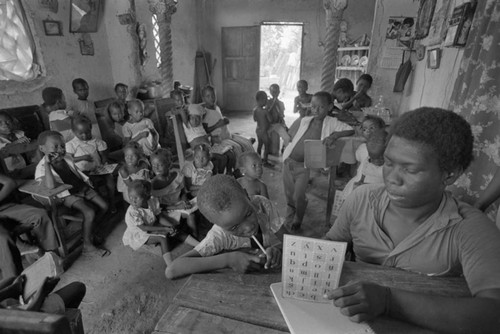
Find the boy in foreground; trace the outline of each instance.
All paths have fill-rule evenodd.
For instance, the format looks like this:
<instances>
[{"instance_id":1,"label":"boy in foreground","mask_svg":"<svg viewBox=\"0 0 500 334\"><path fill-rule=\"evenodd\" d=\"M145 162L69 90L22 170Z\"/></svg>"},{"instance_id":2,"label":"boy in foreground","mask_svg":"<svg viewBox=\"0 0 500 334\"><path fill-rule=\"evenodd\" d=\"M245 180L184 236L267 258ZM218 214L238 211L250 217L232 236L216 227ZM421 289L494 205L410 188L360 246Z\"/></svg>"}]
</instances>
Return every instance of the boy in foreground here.
<instances>
[{"instance_id":1,"label":"boy in foreground","mask_svg":"<svg viewBox=\"0 0 500 334\"><path fill-rule=\"evenodd\" d=\"M198 193L197 201L200 212L214 225L205 238L192 250L178 258L166 270L166 278L171 279L193 273L211 271L226 268L231 268L236 271L243 272L261 269L263 264L265 269L270 268L278 268L281 264L281 243L284 232L283 226L277 210L269 200L261 196L248 197L245 191L233 177L219 174L210 178L203 184ZM239 250L246 248L260 249L258 245L252 238L255 237L266 250L266 254Z\"/></svg>"}]
</instances>

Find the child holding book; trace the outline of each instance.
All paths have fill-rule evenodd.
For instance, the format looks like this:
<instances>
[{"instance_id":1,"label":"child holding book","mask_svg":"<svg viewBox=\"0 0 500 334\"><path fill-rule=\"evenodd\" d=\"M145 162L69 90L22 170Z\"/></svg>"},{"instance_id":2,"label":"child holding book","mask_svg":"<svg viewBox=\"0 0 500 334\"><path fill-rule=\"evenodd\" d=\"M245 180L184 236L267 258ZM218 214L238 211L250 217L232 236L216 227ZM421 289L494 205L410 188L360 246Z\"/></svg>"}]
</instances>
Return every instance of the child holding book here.
<instances>
[{"instance_id":1,"label":"child holding book","mask_svg":"<svg viewBox=\"0 0 500 334\"><path fill-rule=\"evenodd\" d=\"M269 200L269 197L267 187L265 183L261 179L263 172L263 165L262 161L260 157L257 153L248 151L241 154L238 160L241 172L242 172L243 176L238 179L239 184L244 188L249 196L259 195L263 196Z\"/></svg>"},{"instance_id":2,"label":"child holding book","mask_svg":"<svg viewBox=\"0 0 500 334\"><path fill-rule=\"evenodd\" d=\"M91 186L88 177L76 166L71 157L66 155L65 143L61 134L54 131L45 131L40 134L38 138L39 149L44 155L43 159L38 163L35 173L35 179L41 180L47 188L52 189L56 187L57 183L70 185L73 187L69 191L65 191L57 195L60 203L69 208L77 209L83 216L83 252L87 253L100 251L92 244L92 236L95 221L99 221L95 217L102 217L108 209L108 205L105 201ZM100 210L100 214L97 215L91 203L97 206ZM107 251L101 254L103 256L110 253Z\"/></svg>"},{"instance_id":3,"label":"child holding book","mask_svg":"<svg viewBox=\"0 0 500 334\"><path fill-rule=\"evenodd\" d=\"M187 201L185 185L184 184L184 177L181 173L171 170L172 160L170 150L161 148L157 150L151 155L150 160L154 176L152 180L152 196L158 198L161 206L168 211L168 216L175 226L180 223L181 218L185 218L192 235L196 237L198 235L196 223L194 216L191 211L198 209L193 206L191 202Z\"/></svg>"},{"instance_id":4,"label":"child holding book","mask_svg":"<svg viewBox=\"0 0 500 334\"><path fill-rule=\"evenodd\" d=\"M125 215L125 222L127 226L122 239L124 245L129 246L135 251L145 244L160 244L163 258L167 266L172 263L171 251L173 247L171 238L175 236L176 239L183 241L193 246L199 244L195 239L186 233L176 229L164 216L161 210L159 202L157 198L151 196L151 183L146 180L133 180L128 187L128 192L130 200L130 205Z\"/></svg>"},{"instance_id":5,"label":"child holding book","mask_svg":"<svg viewBox=\"0 0 500 334\"><path fill-rule=\"evenodd\" d=\"M102 166L108 162L108 151L107 144L101 139L93 137L91 120L83 115L75 117L72 121L72 129L75 136L73 139L66 143L66 152L73 157L73 161L78 168L89 176L92 181L98 181L98 179L103 179L106 185L111 214L116 212L116 208L114 204L115 200L115 182L112 173L101 175L91 175L93 171Z\"/></svg>"},{"instance_id":6,"label":"child holding book","mask_svg":"<svg viewBox=\"0 0 500 334\"><path fill-rule=\"evenodd\" d=\"M232 177L225 175L215 175L207 180L199 190L197 198L200 211L214 225L205 238L192 250L173 261L172 265L167 268L166 277L170 279L193 273L229 268L239 272L243 272L265 268L278 268L281 264L281 242L284 231L282 221L277 210L269 200L262 196L249 197L239 183ZM267 251L259 255L254 251L244 252L242 248L252 248L260 251L259 243Z\"/></svg>"},{"instance_id":7,"label":"child holding book","mask_svg":"<svg viewBox=\"0 0 500 334\"><path fill-rule=\"evenodd\" d=\"M137 142L130 142L123 148L124 158L124 162L118 171L117 188L118 192L121 192L125 201L130 204L130 200L128 194L128 187L132 181L140 179L145 180L149 180L151 175L149 162L143 156L141 148Z\"/></svg>"}]
</instances>

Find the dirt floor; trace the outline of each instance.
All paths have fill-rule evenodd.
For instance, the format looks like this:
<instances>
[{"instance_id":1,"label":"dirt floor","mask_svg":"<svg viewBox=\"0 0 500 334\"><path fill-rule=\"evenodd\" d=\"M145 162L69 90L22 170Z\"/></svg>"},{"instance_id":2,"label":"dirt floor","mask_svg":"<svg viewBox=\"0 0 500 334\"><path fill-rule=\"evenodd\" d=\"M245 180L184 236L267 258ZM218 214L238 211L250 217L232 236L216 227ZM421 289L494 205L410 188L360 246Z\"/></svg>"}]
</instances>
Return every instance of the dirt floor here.
<instances>
[{"instance_id":1,"label":"dirt floor","mask_svg":"<svg viewBox=\"0 0 500 334\"><path fill-rule=\"evenodd\" d=\"M121 333L151 333L160 318L186 279L167 281L164 275L165 266L160 254L159 248L152 247L138 251L123 246L121 239L125 228L125 224L122 218L106 239L106 246L113 253L106 258L95 257L91 258L81 257L62 275L60 286L73 281L81 281L87 285L87 294L81 306L83 317L85 332L90 334ZM308 236L321 237L327 230L324 217L327 188L327 177L319 171L314 173L308 191L308 206L301 234ZM271 199L284 215L284 198L279 158L274 157L276 165L273 169L265 169L263 179L268 186ZM251 137L255 136L255 126L251 113L227 114L231 121L229 130ZM173 255L177 256L189 250L188 246L180 245ZM287 124L290 125L295 117L287 114Z\"/></svg>"}]
</instances>

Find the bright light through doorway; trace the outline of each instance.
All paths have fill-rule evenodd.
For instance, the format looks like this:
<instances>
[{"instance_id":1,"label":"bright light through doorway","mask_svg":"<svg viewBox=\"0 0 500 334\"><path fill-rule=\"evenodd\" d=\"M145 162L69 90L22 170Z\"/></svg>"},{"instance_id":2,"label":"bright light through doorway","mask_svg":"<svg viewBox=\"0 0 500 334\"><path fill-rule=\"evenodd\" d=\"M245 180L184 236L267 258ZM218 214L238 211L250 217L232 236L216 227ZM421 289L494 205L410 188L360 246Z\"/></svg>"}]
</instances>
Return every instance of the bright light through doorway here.
<instances>
[{"instance_id":1,"label":"bright light through doorway","mask_svg":"<svg viewBox=\"0 0 500 334\"><path fill-rule=\"evenodd\" d=\"M260 70L259 89L266 91L269 95L269 86L276 82L280 87L281 93L279 98L285 103L285 114L293 116L293 102L294 98L297 94L296 87L296 82L300 79L303 27L302 23L294 23L280 22L278 23L266 23L261 25L260 62Z\"/></svg>"}]
</instances>

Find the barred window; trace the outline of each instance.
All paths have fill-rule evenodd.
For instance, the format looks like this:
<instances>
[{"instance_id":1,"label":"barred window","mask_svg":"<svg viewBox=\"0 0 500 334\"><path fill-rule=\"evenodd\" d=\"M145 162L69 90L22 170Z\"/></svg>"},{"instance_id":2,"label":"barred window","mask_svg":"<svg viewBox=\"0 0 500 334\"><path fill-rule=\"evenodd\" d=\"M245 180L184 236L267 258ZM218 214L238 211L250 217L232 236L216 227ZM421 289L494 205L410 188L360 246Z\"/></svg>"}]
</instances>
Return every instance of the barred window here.
<instances>
[{"instance_id":1,"label":"barred window","mask_svg":"<svg viewBox=\"0 0 500 334\"><path fill-rule=\"evenodd\" d=\"M161 64L161 58L160 43L159 28L157 16L158 15L154 14L152 15L153 35L155 51L155 55L157 67L159 68Z\"/></svg>"},{"instance_id":2,"label":"barred window","mask_svg":"<svg viewBox=\"0 0 500 334\"><path fill-rule=\"evenodd\" d=\"M0 80L11 80L20 82L29 81L38 77L42 74L41 58L38 53L24 9L20 0L2 0L0 3Z\"/></svg>"}]
</instances>

